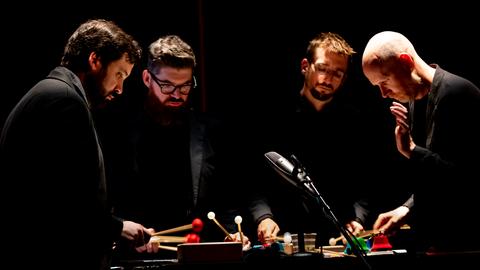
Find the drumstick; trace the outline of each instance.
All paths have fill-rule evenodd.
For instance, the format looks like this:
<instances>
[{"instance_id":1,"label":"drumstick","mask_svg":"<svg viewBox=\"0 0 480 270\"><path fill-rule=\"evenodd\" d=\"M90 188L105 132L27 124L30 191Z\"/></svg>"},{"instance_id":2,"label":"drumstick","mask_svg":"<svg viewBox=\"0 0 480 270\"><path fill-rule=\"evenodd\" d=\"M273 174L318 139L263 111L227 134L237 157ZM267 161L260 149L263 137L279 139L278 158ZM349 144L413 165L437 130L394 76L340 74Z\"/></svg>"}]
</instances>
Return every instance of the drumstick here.
<instances>
[{"instance_id":1,"label":"drumstick","mask_svg":"<svg viewBox=\"0 0 480 270\"><path fill-rule=\"evenodd\" d=\"M240 239L243 246L243 234L241 228L242 217L240 216L236 216L234 220L235 222L238 226L238 230L240 235Z\"/></svg>"},{"instance_id":2,"label":"drumstick","mask_svg":"<svg viewBox=\"0 0 480 270\"><path fill-rule=\"evenodd\" d=\"M383 232L379 230L368 230L361 233L356 237L361 238L367 238L365 237L375 236L379 234L383 234ZM408 224L404 224L398 229L402 230L406 230L410 229L410 226Z\"/></svg>"},{"instance_id":3,"label":"drumstick","mask_svg":"<svg viewBox=\"0 0 480 270\"><path fill-rule=\"evenodd\" d=\"M380 231L376 230L368 230L361 233L357 236L355 237L360 238L366 238L368 237L377 235L381 233ZM342 235L336 238L330 238L329 241L329 245L333 246L336 245L337 242L344 239L344 236ZM407 224L405 224L401 226L400 229L404 230L405 229L410 229L410 226Z\"/></svg>"},{"instance_id":4,"label":"drumstick","mask_svg":"<svg viewBox=\"0 0 480 270\"><path fill-rule=\"evenodd\" d=\"M157 232L151 235L151 236L155 236L172 233L192 229L196 232L198 232L202 230L203 228L203 222L199 219L197 218L193 220L192 224L189 224L173 228Z\"/></svg>"},{"instance_id":5,"label":"drumstick","mask_svg":"<svg viewBox=\"0 0 480 270\"><path fill-rule=\"evenodd\" d=\"M209 212L207 215L207 216L209 219L214 221L218 226L226 235L226 236L230 241L234 241L233 239L228 232L215 218L215 213L213 212Z\"/></svg>"},{"instance_id":6,"label":"drumstick","mask_svg":"<svg viewBox=\"0 0 480 270\"><path fill-rule=\"evenodd\" d=\"M159 235L151 237L150 242L161 243L182 243L186 242L186 237L178 236L157 236Z\"/></svg>"},{"instance_id":7,"label":"drumstick","mask_svg":"<svg viewBox=\"0 0 480 270\"><path fill-rule=\"evenodd\" d=\"M278 236L277 235L276 240L284 242L286 244L290 244L292 241L292 237L290 233L289 232L285 232L283 236Z\"/></svg>"},{"instance_id":8,"label":"drumstick","mask_svg":"<svg viewBox=\"0 0 480 270\"><path fill-rule=\"evenodd\" d=\"M192 229L192 224L189 224L185 225L169 229L157 232L153 234L152 235L152 236L156 236L165 234L177 232Z\"/></svg>"},{"instance_id":9,"label":"drumstick","mask_svg":"<svg viewBox=\"0 0 480 270\"><path fill-rule=\"evenodd\" d=\"M355 237L360 238L365 238L369 237L373 235L376 235L380 233L380 231L376 230L367 230L365 231L360 233Z\"/></svg>"},{"instance_id":10,"label":"drumstick","mask_svg":"<svg viewBox=\"0 0 480 270\"><path fill-rule=\"evenodd\" d=\"M337 242L345 238L342 236L340 236L336 238L330 238L328 242L330 246L332 246L336 245Z\"/></svg>"},{"instance_id":11,"label":"drumstick","mask_svg":"<svg viewBox=\"0 0 480 270\"><path fill-rule=\"evenodd\" d=\"M359 238L363 238L370 237L372 235L378 234L378 232L374 233L376 232L373 230L369 230L361 233L357 236L355 237ZM330 246L335 246L338 241L343 240L345 239L343 235L338 236L340 237L334 238L330 238L328 243L329 243Z\"/></svg>"},{"instance_id":12,"label":"drumstick","mask_svg":"<svg viewBox=\"0 0 480 270\"><path fill-rule=\"evenodd\" d=\"M373 230L367 230L369 231L365 231L356 236L358 238L366 238L379 233L378 231L376 232ZM330 238L328 243L332 246L336 245L337 242L345 239L343 235L340 236L336 238Z\"/></svg>"},{"instance_id":13,"label":"drumstick","mask_svg":"<svg viewBox=\"0 0 480 270\"><path fill-rule=\"evenodd\" d=\"M158 248L166 250L175 251L175 252L177 251L177 247L166 246L158 245Z\"/></svg>"}]
</instances>

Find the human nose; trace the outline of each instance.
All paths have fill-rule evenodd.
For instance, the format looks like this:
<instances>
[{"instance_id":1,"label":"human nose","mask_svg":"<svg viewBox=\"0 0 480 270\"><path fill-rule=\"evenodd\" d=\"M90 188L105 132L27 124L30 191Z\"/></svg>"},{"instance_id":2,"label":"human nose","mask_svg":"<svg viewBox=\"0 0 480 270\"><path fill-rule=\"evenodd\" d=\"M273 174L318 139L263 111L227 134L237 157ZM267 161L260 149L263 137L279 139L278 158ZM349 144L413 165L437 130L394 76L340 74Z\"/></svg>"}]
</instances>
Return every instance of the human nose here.
<instances>
[{"instance_id":1,"label":"human nose","mask_svg":"<svg viewBox=\"0 0 480 270\"><path fill-rule=\"evenodd\" d=\"M121 95L123 92L124 78L119 78L116 80L116 84L114 90L115 88L114 92L118 95Z\"/></svg>"},{"instance_id":2,"label":"human nose","mask_svg":"<svg viewBox=\"0 0 480 270\"><path fill-rule=\"evenodd\" d=\"M176 98L180 98L181 94L180 91L180 87L176 86L174 87L176 88L174 88L172 93L170 95Z\"/></svg>"},{"instance_id":3,"label":"human nose","mask_svg":"<svg viewBox=\"0 0 480 270\"><path fill-rule=\"evenodd\" d=\"M388 88L382 87L384 86L379 86L380 91L383 98L387 98L388 97L387 95L389 91Z\"/></svg>"},{"instance_id":4,"label":"human nose","mask_svg":"<svg viewBox=\"0 0 480 270\"><path fill-rule=\"evenodd\" d=\"M121 95L123 92L123 82L118 84L117 83L117 87L116 85L114 92L117 94L115 95Z\"/></svg>"},{"instance_id":5,"label":"human nose","mask_svg":"<svg viewBox=\"0 0 480 270\"><path fill-rule=\"evenodd\" d=\"M321 75L323 79L323 81L328 83L332 83L335 79L334 73L330 71L326 71L321 74Z\"/></svg>"}]
</instances>

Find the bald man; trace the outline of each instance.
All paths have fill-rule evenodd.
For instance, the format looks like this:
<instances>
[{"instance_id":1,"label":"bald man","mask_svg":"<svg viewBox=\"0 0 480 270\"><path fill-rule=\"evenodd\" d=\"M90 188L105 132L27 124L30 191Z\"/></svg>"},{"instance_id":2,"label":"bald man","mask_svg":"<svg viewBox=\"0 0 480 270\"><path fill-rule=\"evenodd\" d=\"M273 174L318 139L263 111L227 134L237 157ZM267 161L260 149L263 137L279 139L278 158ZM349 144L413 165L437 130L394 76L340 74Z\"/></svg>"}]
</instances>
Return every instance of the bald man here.
<instances>
[{"instance_id":1,"label":"bald man","mask_svg":"<svg viewBox=\"0 0 480 270\"><path fill-rule=\"evenodd\" d=\"M386 31L375 34L368 42L362 55L362 66L364 74L374 86L378 86L383 97L393 99L390 109L396 120L395 137L398 151L411 162L413 170L410 179L404 182L414 184L415 196L415 211L413 211L413 196L403 205L389 212L380 214L373 228L388 232L402 224L407 216L413 213L419 247L428 251L449 250L468 250L477 249L479 237L476 233L468 233L471 226L470 217L478 213L479 202L473 199L476 194L474 186L479 178L478 168L480 161L480 89L468 80L444 70L435 64L427 64L417 53L411 42L403 35L397 32ZM452 237L453 234L466 235L469 237Z\"/></svg>"}]
</instances>

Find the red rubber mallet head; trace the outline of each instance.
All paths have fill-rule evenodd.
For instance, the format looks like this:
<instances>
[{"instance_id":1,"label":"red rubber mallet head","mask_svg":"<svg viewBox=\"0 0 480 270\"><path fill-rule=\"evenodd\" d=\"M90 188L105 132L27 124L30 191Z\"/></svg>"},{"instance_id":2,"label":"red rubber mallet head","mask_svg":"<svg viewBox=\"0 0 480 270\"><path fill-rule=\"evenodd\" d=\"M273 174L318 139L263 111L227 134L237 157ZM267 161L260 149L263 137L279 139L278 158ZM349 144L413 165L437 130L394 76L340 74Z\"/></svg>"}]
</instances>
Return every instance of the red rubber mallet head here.
<instances>
[{"instance_id":1,"label":"red rubber mallet head","mask_svg":"<svg viewBox=\"0 0 480 270\"><path fill-rule=\"evenodd\" d=\"M198 235L194 233L191 233L186 235L186 243L198 243L200 242L200 238L199 235Z\"/></svg>"},{"instance_id":2,"label":"red rubber mallet head","mask_svg":"<svg viewBox=\"0 0 480 270\"><path fill-rule=\"evenodd\" d=\"M197 233L201 231L202 231L203 227L203 222L199 218L195 218L192 223L192 230Z\"/></svg>"}]
</instances>

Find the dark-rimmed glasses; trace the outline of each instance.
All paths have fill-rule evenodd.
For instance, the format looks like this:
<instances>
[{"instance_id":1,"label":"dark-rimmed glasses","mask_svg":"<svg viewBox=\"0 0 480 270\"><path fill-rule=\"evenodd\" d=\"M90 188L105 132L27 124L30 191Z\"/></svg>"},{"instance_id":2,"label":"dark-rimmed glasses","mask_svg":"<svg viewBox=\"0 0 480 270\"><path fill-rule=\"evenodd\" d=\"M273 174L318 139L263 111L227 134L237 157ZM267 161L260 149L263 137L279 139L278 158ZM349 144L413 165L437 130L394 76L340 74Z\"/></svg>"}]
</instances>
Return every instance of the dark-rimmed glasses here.
<instances>
[{"instance_id":1,"label":"dark-rimmed glasses","mask_svg":"<svg viewBox=\"0 0 480 270\"><path fill-rule=\"evenodd\" d=\"M181 85L174 85L170 83L163 82L155 76L155 74L149 70L148 71L152 78L159 87L161 92L162 93L166 95L172 94L177 89L179 89L180 94L187 95L191 89L196 87L197 85L195 76L192 76L192 81Z\"/></svg>"}]
</instances>

